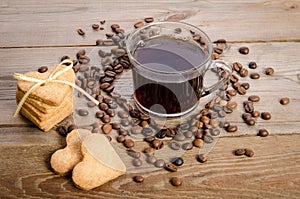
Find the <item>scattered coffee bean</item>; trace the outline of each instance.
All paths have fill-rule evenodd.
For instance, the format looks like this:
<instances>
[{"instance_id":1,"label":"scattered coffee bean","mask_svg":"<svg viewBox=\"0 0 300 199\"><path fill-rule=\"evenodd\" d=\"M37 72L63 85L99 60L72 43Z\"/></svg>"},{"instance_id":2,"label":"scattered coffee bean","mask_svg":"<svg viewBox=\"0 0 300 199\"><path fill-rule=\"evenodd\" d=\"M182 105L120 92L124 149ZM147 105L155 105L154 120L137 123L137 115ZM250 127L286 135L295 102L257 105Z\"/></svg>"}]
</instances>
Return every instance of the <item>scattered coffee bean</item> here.
<instances>
[{"instance_id":1,"label":"scattered coffee bean","mask_svg":"<svg viewBox=\"0 0 300 199\"><path fill-rule=\"evenodd\" d=\"M140 158L141 157L141 153L137 151L135 151L131 149L127 151L127 154L133 158Z\"/></svg>"},{"instance_id":2,"label":"scattered coffee bean","mask_svg":"<svg viewBox=\"0 0 300 199\"><path fill-rule=\"evenodd\" d=\"M124 145L126 148L130 148L134 147L135 144L133 140L131 139L127 139L124 141Z\"/></svg>"},{"instance_id":3,"label":"scattered coffee bean","mask_svg":"<svg viewBox=\"0 0 300 199\"><path fill-rule=\"evenodd\" d=\"M130 124L130 122L128 118L122 118L121 120L121 124L124 126L129 126Z\"/></svg>"},{"instance_id":4,"label":"scattered coffee bean","mask_svg":"<svg viewBox=\"0 0 300 199\"><path fill-rule=\"evenodd\" d=\"M251 79L259 79L260 77L261 76L257 73L251 73L250 76Z\"/></svg>"},{"instance_id":5,"label":"scattered coffee bean","mask_svg":"<svg viewBox=\"0 0 300 199\"><path fill-rule=\"evenodd\" d=\"M151 144L152 148L156 149L157 150L161 149L164 145L163 141L158 139L154 139L156 140L153 140Z\"/></svg>"},{"instance_id":6,"label":"scattered coffee bean","mask_svg":"<svg viewBox=\"0 0 300 199\"><path fill-rule=\"evenodd\" d=\"M259 129L259 131L257 135L263 137L267 137L269 134L268 130L264 129Z\"/></svg>"},{"instance_id":7,"label":"scattered coffee bean","mask_svg":"<svg viewBox=\"0 0 300 199\"><path fill-rule=\"evenodd\" d=\"M237 107L237 103L232 101L231 101L227 103L227 106L231 107L231 109L235 109Z\"/></svg>"},{"instance_id":8,"label":"scattered coffee bean","mask_svg":"<svg viewBox=\"0 0 300 199\"><path fill-rule=\"evenodd\" d=\"M151 143L154 139L155 141L155 136L148 136L144 138L145 141L149 143Z\"/></svg>"},{"instance_id":9,"label":"scattered coffee bean","mask_svg":"<svg viewBox=\"0 0 300 199\"><path fill-rule=\"evenodd\" d=\"M119 111L118 114L119 117L122 118L128 118L129 116L127 112L125 111Z\"/></svg>"},{"instance_id":10,"label":"scattered coffee bean","mask_svg":"<svg viewBox=\"0 0 300 199\"><path fill-rule=\"evenodd\" d=\"M171 172L176 172L178 170L177 166L171 163L168 163L165 168L167 170Z\"/></svg>"},{"instance_id":11,"label":"scattered coffee bean","mask_svg":"<svg viewBox=\"0 0 300 199\"><path fill-rule=\"evenodd\" d=\"M166 131L165 130L161 130L157 133L156 134L155 136L158 138L162 139L166 137Z\"/></svg>"},{"instance_id":12,"label":"scattered coffee bean","mask_svg":"<svg viewBox=\"0 0 300 199\"><path fill-rule=\"evenodd\" d=\"M150 164L154 164L157 160L158 159L154 156L152 155L148 155L150 156L147 156L146 161Z\"/></svg>"},{"instance_id":13,"label":"scattered coffee bean","mask_svg":"<svg viewBox=\"0 0 300 199\"><path fill-rule=\"evenodd\" d=\"M208 159L207 156L204 155L204 154L200 154L197 156L197 160L201 163L207 162Z\"/></svg>"},{"instance_id":14,"label":"scattered coffee bean","mask_svg":"<svg viewBox=\"0 0 300 199\"><path fill-rule=\"evenodd\" d=\"M118 131L119 135L124 135L125 136L129 134L127 130L122 128L121 127Z\"/></svg>"},{"instance_id":15,"label":"scattered coffee bean","mask_svg":"<svg viewBox=\"0 0 300 199\"><path fill-rule=\"evenodd\" d=\"M92 24L92 29L97 30L99 29L99 25L97 24Z\"/></svg>"},{"instance_id":16,"label":"scattered coffee bean","mask_svg":"<svg viewBox=\"0 0 300 199\"><path fill-rule=\"evenodd\" d=\"M223 53L223 49L216 47L215 46L214 51L215 53L219 54L219 55Z\"/></svg>"},{"instance_id":17,"label":"scattered coffee bean","mask_svg":"<svg viewBox=\"0 0 300 199\"><path fill-rule=\"evenodd\" d=\"M186 131L183 133L186 138L191 138L193 135L194 134L190 131Z\"/></svg>"},{"instance_id":18,"label":"scattered coffee bean","mask_svg":"<svg viewBox=\"0 0 300 199\"><path fill-rule=\"evenodd\" d=\"M286 97L280 99L280 104L285 105L289 104L290 103L290 99Z\"/></svg>"},{"instance_id":19,"label":"scattered coffee bean","mask_svg":"<svg viewBox=\"0 0 300 199\"><path fill-rule=\"evenodd\" d=\"M171 143L170 141L169 147L174 150L179 150L181 148L180 144L174 141L172 141Z\"/></svg>"},{"instance_id":20,"label":"scattered coffee bean","mask_svg":"<svg viewBox=\"0 0 300 199\"><path fill-rule=\"evenodd\" d=\"M185 136L182 134L178 134L174 136L174 140L178 141L182 141L185 140Z\"/></svg>"},{"instance_id":21,"label":"scattered coffee bean","mask_svg":"<svg viewBox=\"0 0 300 199\"><path fill-rule=\"evenodd\" d=\"M42 66L38 68L38 72L40 73L44 73L44 72L48 71L48 67L46 66Z\"/></svg>"},{"instance_id":22,"label":"scattered coffee bean","mask_svg":"<svg viewBox=\"0 0 300 199\"><path fill-rule=\"evenodd\" d=\"M143 127L142 134L146 136L151 136L153 134L153 130L151 128L145 127L144 129ZM153 138L155 138L154 135Z\"/></svg>"},{"instance_id":23,"label":"scattered coffee bean","mask_svg":"<svg viewBox=\"0 0 300 199\"><path fill-rule=\"evenodd\" d=\"M144 149L144 153L147 155L152 155L154 153L155 149L151 147L147 147Z\"/></svg>"},{"instance_id":24,"label":"scattered coffee bean","mask_svg":"<svg viewBox=\"0 0 300 199\"><path fill-rule=\"evenodd\" d=\"M257 66L256 62L252 62L254 61L250 62L248 66L249 66L250 69L256 69L257 67Z\"/></svg>"},{"instance_id":25,"label":"scattered coffee bean","mask_svg":"<svg viewBox=\"0 0 300 199\"><path fill-rule=\"evenodd\" d=\"M265 74L268 75L273 75L274 73L274 69L270 67L269 67L265 69Z\"/></svg>"},{"instance_id":26,"label":"scattered coffee bean","mask_svg":"<svg viewBox=\"0 0 300 199\"><path fill-rule=\"evenodd\" d=\"M82 36L86 35L85 34L85 33L80 27L78 30L77 28L77 33Z\"/></svg>"},{"instance_id":27,"label":"scattered coffee bean","mask_svg":"<svg viewBox=\"0 0 300 199\"><path fill-rule=\"evenodd\" d=\"M139 28L143 26L145 24L141 21L137 22L134 24L135 29L136 28Z\"/></svg>"},{"instance_id":28,"label":"scattered coffee bean","mask_svg":"<svg viewBox=\"0 0 300 199\"><path fill-rule=\"evenodd\" d=\"M111 124L107 123L108 124L104 124L102 127L103 133L108 134L112 131L112 127Z\"/></svg>"},{"instance_id":29,"label":"scattered coffee bean","mask_svg":"<svg viewBox=\"0 0 300 199\"><path fill-rule=\"evenodd\" d=\"M251 113L252 117L256 118L260 116L260 112L258 111L254 111Z\"/></svg>"},{"instance_id":30,"label":"scattered coffee bean","mask_svg":"<svg viewBox=\"0 0 300 199\"><path fill-rule=\"evenodd\" d=\"M172 162L175 166L179 166L183 165L184 161L181 157L177 157L179 158L174 158L172 161Z\"/></svg>"},{"instance_id":31,"label":"scattered coffee bean","mask_svg":"<svg viewBox=\"0 0 300 199\"><path fill-rule=\"evenodd\" d=\"M247 91L250 87L250 84L245 82L246 83L242 83L241 86L242 87L244 87Z\"/></svg>"},{"instance_id":32,"label":"scattered coffee bean","mask_svg":"<svg viewBox=\"0 0 300 199\"><path fill-rule=\"evenodd\" d=\"M260 101L260 97L257 95L252 95L248 97L248 100L254 102L259 102Z\"/></svg>"},{"instance_id":33,"label":"scattered coffee bean","mask_svg":"<svg viewBox=\"0 0 300 199\"><path fill-rule=\"evenodd\" d=\"M99 108L104 111L107 111L109 108L107 104L102 102L102 103L99 104Z\"/></svg>"},{"instance_id":34,"label":"scattered coffee bean","mask_svg":"<svg viewBox=\"0 0 300 199\"><path fill-rule=\"evenodd\" d=\"M143 20L147 23L150 23L154 21L154 18L152 17L148 17Z\"/></svg>"},{"instance_id":35,"label":"scattered coffee bean","mask_svg":"<svg viewBox=\"0 0 300 199\"><path fill-rule=\"evenodd\" d=\"M238 93L241 95L245 95L246 93L246 89L244 87L240 86L237 88Z\"/></svg>"},{"instance_id":36,"label":"scattered coffee bean","mask_svg":"<svg viewBox=\"0 0 300 199\"><path fill-rule=\"evenodd\" d=\"M193 148L193 144L189 142L186 142L188 143L184 143L182 146L182 149L185 150L191 150Z\"/></svg>"},{"instance_id":37,"label":"scattered coffee bean","mask_svg":"<svg viewBox=\"0 0 300 199\"><path fill-rule=\"evenodd\" d=\"M234 90L228 90L225 92L231 96L236 96L237 92Z\"/></svg>"},{"instance_id":38,"label":"scattered coffee bean","mask_svg":"<svg viewBox=\"0 0 300 199\"><path fill-rule=\"evenodd\" d=\"M238 62L234 62L232 66L233 70L237 72L238 74L243 67L242 64Z\"/></svg>"},{"instance_id":39,"label":"scattered coffee bean","mask_svg":"<svg viewBox=\"0 0 300 199\"><path fill-rule=\"evenodd\" d=\"M62 125L63 126L58 126L58 128L56 129L59 133L61 135L64 137L69 133L67 128L66 127Z\"/></svg>"},{"instance_id":40,"label":"scattered coffee bean","mask_svg":"<svg viewBox=\"0 0 300 199\"><path fill-rule=\"evenodd\" d=\"M220 130L216 128L217 129L212 129L210 132L210 133L212 136L216 136L220 135L221 131Z\"/></svg>"},{"instance_id":41,"label":"scattered coffee bean","mask_svg":"<svg viewBox=\"0 0 300 199\"><path fill-rule=\"evenodd\" d=\"M253 124L254 126L256 122L255 121L253 118L250 118L245 121L247 125L253 126Z\"/></svg>"},{"instance_id":42,"label":"scattered coffee bean","mask_svg":"<svg viewBox=\"0 0 300 199\"><path fill-rule=\"evenodd\" d=\"M174 186L180 186L182 183L180 178L176 177L173 177L170 179L170 183Z\"/></svg>"},{"instance_id":43,"label":"scattered coffee bean","mask_svg":"<svg viewBox=\"0 0 300 199\"><path fill-rule=\"evenodd\" d=\"M118 136L117 136L116 140L118 141L116 142L123 143L124 142L126 138L125 137L124 135L120 135Z\"/></svg>"},{"instance_id":44,"label":"scattered coffee bean","mask_svg":"<svg viewBox=\"0 0 300 199\"><path fill-rule=\"evenodd\" d=\"M246 77L248 74L248 70L244 68L242 68L239 73L240 76L242 77Z\"/></svg>"},{"instance_id":45,"label":"scattered coffee bean","mask_svg":"<svg viewBox=\"0 0 300 199\"><path fill-rule=\"evenodd\" d=\"M110 117L114 117L115 115L115 111L113 109L109 109L106 111L107 113ZM109 107L111 107L110 105Z\"/></svg>"},{"instance_id":46,"label":"scattered coffee bean","mask_svg":"<svg viewBox=\"0 0 300 199\"><path fill-rule=\"evenodd\" d=\"M237 156L241 156L245 154L245 149L236 149L234 152L235 155Z\"/></svg>"},{"instance_id":47,"label":"scattered coffee bean","mask_svg":"<svg viewBox=\"0 0 300 199\"><path fill-rule=\"evenodd\" d=\"M228 132L233 133L231 132L236 132L238 129L239 128L235 125L231 125L227 127L226 130Z\"/></svg>"},{"instance_id":48,"label":"scattered coffee bean","mask_svg":"<svg viewBox=\"0 0 300 199\"><path fill-rule=\"evenodd\" d=\"M204 141L201 139L196 139L193 141L193 145L196 147L200 148L204 145Z\"/></svg>"},{"instance_id":49,"label":"scattered coffee bean","mask_svg":"<svg viewBox=\"0 0 300 199\"><path fill-rule=\"evenodd\" d=\"M157 159L155 163L154 164L155 166L159 168L163 168L165 165L165 161L162 159Z\"/></svg>"},{"instance_id":50,"label":"scattered coffee bean","mask_svg":"<svg viewBox=\"0 0 300 199\"><path fill-rule=\"evenodd\" d=\"M261 118L265 120L267 120L271 119L271 114L268 112L262 112L261 114Z\"/></svg>"},{"instance_id":51,"label":"scattered coffee bean","mask_svg":"<svg viewBox=\"0 0 300 199\"><path fill-rule=\"evenodd\" d=\"M140 183L144 181L144 180L143 176L138 175L133 177L134 182Z\"/></svg>"},{"instance_id":52,"label":"scattered coffee bean","mask_svg":"<svg viewBox=\"0 0 300 199\"><path fill-rule=\"evenodd\" d=\"M86 116L90 113L85 109L79 109L78 111L78 115L82 116Z\"/></svg>"},{"instance_id":53,"label":"scattered coffee bean","mask_svg":"<svg viewBox=\"0 0 300 199\"><path fill-rule=\"evenodd\" d=\"M142 161L139 159L134 159L133 158L132 163L135 167L139 167L142 166Z\"/></svg>"},{"instance_id":54,"label":"scattered coffee bean","mask_svg":"<svg viewBox=\"0 0 300 199\"><path fill-rule=\"evenodd\" d=\"M253 157L254 155L254 151L250 149L245 149L245 155L249 157Z\"/></svg>"},{"instance_id":55,"label":"scattered coffee bean","mask_svg":"<svg viewBox=\"0 0 300 199\"><path fill-rule=\"evenodd\" d=\"M244 104L244 108L247 113L252 113L254 110L254 106L252 101L245 101Z\"/></svg>"},{"instance_id":56,"label":"scattered coffee bean","mask_svg":"<svg viewBox=\"0 0 300 199\"><path fill-rule=\"evenodd\" d=\"M245 55L249 53L249 48L247 47L240 47L239 50L240 53Z\"/></svg>"},{"instance_id":57,"label":"scattered coffee bean","mask_svg":"<svg viewBox=\"0 0 300 199\"><path fill-rule=\"evenodd\" d=\"M97 113L96 111L95 117L100 119L106 114L102 111L98 111Z\"/></svg>"},{"instance_id":58,"label":"scattered coffee bean","mask_svg":"<svg viewBox=\"0 0 300 199\"><path fill-rule=\"evenodd\" d=\"M143 129L141 126L135 125L137 126L132 127L131 129L131 133L136 135L137 134L141 134Z\"/></svg>"},{"instance_id":59,"label":"scattered coffee bean","mask_svg":"<svg viewBox=\"0 0 300 199\"><path fill-rule=\"evenodd\" d=\"M105 123L109 123L111 120L111 119L109 115L105 115L102 117L102 121Z\"/></svg>"}]
</instances>

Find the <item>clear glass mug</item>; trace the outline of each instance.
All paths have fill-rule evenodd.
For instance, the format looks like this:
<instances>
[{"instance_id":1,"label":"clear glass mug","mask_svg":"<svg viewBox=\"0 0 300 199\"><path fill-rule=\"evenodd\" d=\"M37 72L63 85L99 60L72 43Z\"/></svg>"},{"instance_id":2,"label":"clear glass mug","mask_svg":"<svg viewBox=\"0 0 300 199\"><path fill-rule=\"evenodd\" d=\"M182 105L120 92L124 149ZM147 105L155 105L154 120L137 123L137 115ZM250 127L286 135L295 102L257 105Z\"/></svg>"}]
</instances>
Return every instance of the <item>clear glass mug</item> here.
<instances>
[{"instance_id":1,"label":"clear glass mug","mask_svg":"<svg viewBox=\"0 0 300 199\"><path fill-rule=\"evenodd\" d=\"M220 88L232 72L230 67L221 61L212 60L213 47L211 41L205 32L194 26L183 22L155 22L137 29L128 35L126 39L126 50L133 68L132 69L134 88L134 100L138 108L144 113L159 117L170 118L183 116L189 113L196 108L200 101L200 98ZM222 73L221 77L209 87L203 86L203 80L206 73L209 69L213 69Z\"/></svg>"}]
</instances>

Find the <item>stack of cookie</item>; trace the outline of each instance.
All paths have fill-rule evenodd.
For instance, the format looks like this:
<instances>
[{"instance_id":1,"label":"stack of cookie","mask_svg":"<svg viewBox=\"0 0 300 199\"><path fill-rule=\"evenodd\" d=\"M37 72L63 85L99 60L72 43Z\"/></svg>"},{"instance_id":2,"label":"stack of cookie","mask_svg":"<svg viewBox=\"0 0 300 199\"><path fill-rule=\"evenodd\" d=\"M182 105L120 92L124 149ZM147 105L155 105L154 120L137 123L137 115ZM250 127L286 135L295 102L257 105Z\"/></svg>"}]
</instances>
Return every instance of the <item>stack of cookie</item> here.
<instances>
[{"instance_id":1,"label":"stack of cookie","mask_svg":"<svg viewBox=\"0 0 300 199\"><path fill-rule=\"evenodd\" d=\"M73 87L66 84L54 82L48 82L36 88L30 93L25 102L22 106L20 113L31 121L44 131L48 131L55 125L71 114L72 114L73 110ZM16 95L16 99L17 103L19 103L27 91L36 83L34 82L22 80L18 80L17 84ZM24 74L28 77L31 77L39 79L48 79L50 75L54 72L61 70L66 66L62 65L60 66L51 68L51 69L43 73L40 73L36 71L32 71ZM74 84L75 80L75 75L72 69L70 69L58 76L56 79L70 82Z\"/></svg>"}]
</instances>

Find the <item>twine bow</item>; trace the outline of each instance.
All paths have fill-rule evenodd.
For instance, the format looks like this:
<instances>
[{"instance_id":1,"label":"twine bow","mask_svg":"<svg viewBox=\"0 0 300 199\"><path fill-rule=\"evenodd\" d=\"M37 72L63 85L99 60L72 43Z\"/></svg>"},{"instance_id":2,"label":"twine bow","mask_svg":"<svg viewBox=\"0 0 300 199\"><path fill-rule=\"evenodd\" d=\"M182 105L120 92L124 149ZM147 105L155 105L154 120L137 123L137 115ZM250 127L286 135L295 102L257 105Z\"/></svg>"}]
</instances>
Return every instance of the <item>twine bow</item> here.
<instances>
[{"instance_id":1,"label":"twine bow","mask_svg":"<svg viewBox=\"0 0 300 199\"><path fill-rule=\"evenodd\" d=\"M60 80L55 79L73 67L73 62L68 59L64 60L58 65L56 67L47 79L40 79L32 77L27 76L23 74L15 73L13 77L18 80L22 80L31 82L35 82L35 83L25 94L22 98L18 105L14 114L13 117L16 117L19 112L21 109L24 103L32 91L38 87L42 85L44 85L50 82L60 83L68 85L76 89L83 94L97 105L100 103L81 88L75 84L68 81ZM67 63L69 64L69 65L62 69L56 72L57 67L58 67Z\"/></svg>"}]
</instances>

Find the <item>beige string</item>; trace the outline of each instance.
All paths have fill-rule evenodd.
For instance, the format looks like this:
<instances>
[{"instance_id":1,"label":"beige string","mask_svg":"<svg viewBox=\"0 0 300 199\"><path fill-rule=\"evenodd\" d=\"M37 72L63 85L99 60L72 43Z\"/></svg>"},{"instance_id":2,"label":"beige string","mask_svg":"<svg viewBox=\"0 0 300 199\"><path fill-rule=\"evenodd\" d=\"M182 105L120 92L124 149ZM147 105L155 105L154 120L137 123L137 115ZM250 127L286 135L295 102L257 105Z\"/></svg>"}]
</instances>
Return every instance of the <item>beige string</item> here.
<instances>
[{"instance_id":1,"label":"beige string","mask_svg":"<svg viewBox=\"0 0 300 199\"><path fill-rule=\"evenodd\" d=\"M32 91L36 88L42 85L42 84L46 84L50 82L60 83L68 85L76 89L80 92L82 93L88 98L96 104L97 104L98 106L99 102L82 89L75 84L67 81L61 80L56 80L57 77L69 70L72 69L73 65L73 63L71 60L67 59L65 60L63 60L59 65L55 66L58 67L67 63L69 63L69 65L62 69L57 72L56 71L56 67L53 71L49 76L47 79L40 79L32 77L27 76L23 74L15 73L13 76L15 79L20 80L32 82L33 82L37 83L33 85L25 94L22 98L18 105L14 114L13 117L16 117L19 112L21 109L24 103Z\"/></svg>"}]
</instances>

